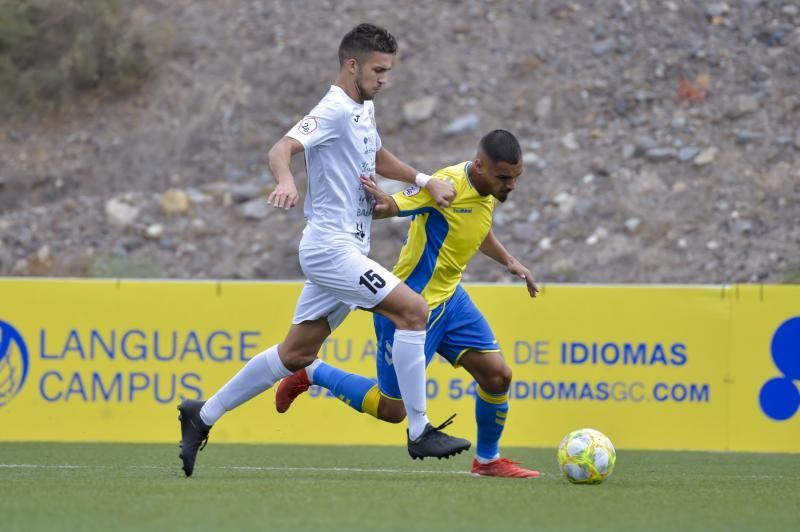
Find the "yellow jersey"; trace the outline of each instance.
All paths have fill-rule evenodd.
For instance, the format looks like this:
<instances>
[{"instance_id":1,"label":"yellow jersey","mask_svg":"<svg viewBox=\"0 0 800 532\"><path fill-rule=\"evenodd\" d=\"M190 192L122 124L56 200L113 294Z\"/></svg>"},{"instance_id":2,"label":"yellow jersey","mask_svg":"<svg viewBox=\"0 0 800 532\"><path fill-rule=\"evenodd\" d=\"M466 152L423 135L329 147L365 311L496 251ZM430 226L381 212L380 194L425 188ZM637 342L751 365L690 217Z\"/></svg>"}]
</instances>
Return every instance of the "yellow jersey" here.
<instances>
[{"instance_id":1,"label":"yellow jersey","mask_svg":"<svg viewBox=\"0 0 800 532\"><path fill-rule=\"evenodd\" d=\"M413 216L407 237L393 272L414 290L422 295L432 310L450 298L455 291L470 260L479 249L491 228L493 211L497 200L491 195L481 196L470 182L469 173L470 161L442 169L434 173L434 177L450 182L455 186L457 195L450 207L444 208L437 205L427 190L414 186L392 196L400 211L399 216Z\"/></svg>"}]
</instances>

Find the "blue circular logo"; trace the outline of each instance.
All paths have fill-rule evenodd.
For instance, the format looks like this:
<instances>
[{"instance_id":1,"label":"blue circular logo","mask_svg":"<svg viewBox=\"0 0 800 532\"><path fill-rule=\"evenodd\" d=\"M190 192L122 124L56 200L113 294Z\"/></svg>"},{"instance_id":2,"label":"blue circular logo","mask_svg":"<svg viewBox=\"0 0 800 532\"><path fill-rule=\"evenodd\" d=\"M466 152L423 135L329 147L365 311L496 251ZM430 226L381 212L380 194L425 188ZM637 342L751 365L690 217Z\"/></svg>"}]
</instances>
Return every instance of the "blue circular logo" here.
<instances>
[{"instance_id":1,"label":"blue circular logo","mask_svg":"<svg viewBox=\"0 0 800 532\"><path fill-rule=\"evenodd\" d=\"M776 366L787 378L794 380L800 380L800 317L794 317L781 324L774 334L771 345L772 356Z\"/></svg>"},{"instance_id":2,"label":"blue circular logo","mask_svg":"<svg viewBox=\"0 0 800 532\"><path fill-rule=\"evenodd\" d=\"M19 393L23 386L27 377L29 368L29 361L27 348L23 339L19 332L8 323L0 320L0 407L4 406Z\"/></svg>"},{"instance_id":3,"label":"blue circular logo","mask_svg":"<svg viewBox=\"0 0 800 532\"><path fill-rule=\"evenodd\" d=\"M800 317L794 317L781 324L776 331L771 342L771 352L774 363L783 376L770 379L762 386L759 396L759 401L762 409L767 416L775 420L781 421L786 420L794 416L800 407L800 393L794 381L800 379Z\"/></svg>"}]
</instances>

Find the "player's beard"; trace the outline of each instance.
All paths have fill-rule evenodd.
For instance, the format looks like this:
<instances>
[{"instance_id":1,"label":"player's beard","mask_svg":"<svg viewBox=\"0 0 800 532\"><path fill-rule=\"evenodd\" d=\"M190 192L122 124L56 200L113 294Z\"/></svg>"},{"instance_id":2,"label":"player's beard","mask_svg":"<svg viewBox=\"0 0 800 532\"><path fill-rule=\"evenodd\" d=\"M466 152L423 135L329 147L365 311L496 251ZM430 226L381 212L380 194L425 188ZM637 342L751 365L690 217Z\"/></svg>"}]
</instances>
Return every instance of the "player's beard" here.
<instances>
[{"instance_id":1,"label":"player's beard","mask_svg":"<svg viewBox=\"0 0 800 532\"><path fill-rule=\"evenodd\" d=\"M364 88L361 82L361 77L360 72L356 77L354 81L356 90L360 97L365 101L372 100L374 96L374 93L370 93L367 89Z\"/></svg>"}]
</instances>

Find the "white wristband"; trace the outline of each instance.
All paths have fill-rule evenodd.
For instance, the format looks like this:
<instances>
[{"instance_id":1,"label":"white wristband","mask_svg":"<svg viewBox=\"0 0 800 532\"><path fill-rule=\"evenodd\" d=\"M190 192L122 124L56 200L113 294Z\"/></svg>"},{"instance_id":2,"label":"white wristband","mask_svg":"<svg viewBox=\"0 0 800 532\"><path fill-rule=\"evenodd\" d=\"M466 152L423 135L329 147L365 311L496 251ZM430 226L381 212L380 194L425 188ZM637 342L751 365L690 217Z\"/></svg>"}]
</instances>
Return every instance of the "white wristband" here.
<instances>
[{"instance_id":1,"label":"white wristband","mask_svg":"<svg viewBox=\"0 0 800 532\"><path fill-rule=\"evenodd\" d=\"M427 184L432 178L432 176L422 173L418 173L415 177L415 181L417 185L421 188L425 188Z\"/></svg>"}]
</instances>

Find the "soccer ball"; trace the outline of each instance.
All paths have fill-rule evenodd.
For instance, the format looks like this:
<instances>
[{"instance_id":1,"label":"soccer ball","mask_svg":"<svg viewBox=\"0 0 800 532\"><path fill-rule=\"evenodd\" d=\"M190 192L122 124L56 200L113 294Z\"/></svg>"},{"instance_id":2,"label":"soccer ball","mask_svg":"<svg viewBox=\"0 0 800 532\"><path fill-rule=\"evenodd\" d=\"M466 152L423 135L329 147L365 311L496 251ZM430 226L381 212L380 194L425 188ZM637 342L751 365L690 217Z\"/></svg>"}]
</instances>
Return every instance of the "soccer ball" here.
<instances>
[{"instance_id":1,"label":"soccer ball","mask_svg":"<svg viewBox=\"0 0 800 532\"><path fill-rule=\"evenodd\" d=\"M564 477L572 483L593 484L601 483L611 475L615 466L616 454L614 447L609 439L599 431L589 428L584 428L569 433L563 439L559 447L557 455L560 469Z\"/></svg>"}]
</instances>

